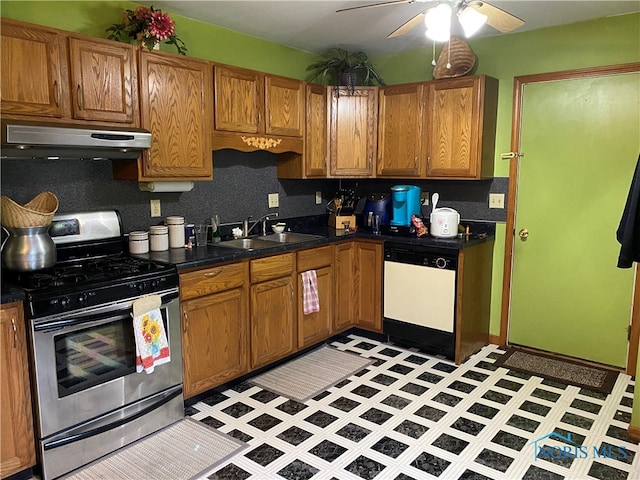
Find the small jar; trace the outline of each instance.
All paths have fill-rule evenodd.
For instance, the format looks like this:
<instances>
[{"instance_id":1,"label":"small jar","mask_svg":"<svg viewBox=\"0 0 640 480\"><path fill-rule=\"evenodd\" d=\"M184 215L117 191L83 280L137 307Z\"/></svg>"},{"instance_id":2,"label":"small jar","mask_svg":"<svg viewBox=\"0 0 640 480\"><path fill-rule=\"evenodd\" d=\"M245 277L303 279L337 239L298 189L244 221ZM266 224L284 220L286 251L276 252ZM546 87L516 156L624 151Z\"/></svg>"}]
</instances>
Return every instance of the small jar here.
<instances>
[{"instance_id":1,"label":"small jar","mask_svg":"<svg viewBox=\"0 0 640 480\"><path fill-rule=\"evenodd\" d=\"M185 227L185 240L187 244L187 245L196 246L195 231L195 225L193 224L187 224Z\"/></svg>"},{"instance_id":2,"label":"small jar","mask_svg":"<svg viewBox=\"0 0 640 480\"><path fill-rule=\"evenodd\" d=\"M129 253L134 254L143 254L149 252L149 243L148 232L144 231L134 231L129 233Z\"/></svg>"},{"instance_id":3,"label":"small jar","mask_svg":"<svg viewBox=\"0 0 640 480\"><path fill-rule=\"evenodd\" d=\"M163 225L158 225L149 227L150 251L165 251L169 249L169 244L168 227Z\"/></svg>"},{"instance_id":4,"label":"small jar","mask_svg":"<svg viewBox=\"0 0 640 480\"><path fill-rule=\"evenodd\" d=\"M170 216L166 218L166 224L168 228L169 242L169 248L183 248L185 244L185 232L184 217L178 216Z\"/></svg>"}]
</instances>

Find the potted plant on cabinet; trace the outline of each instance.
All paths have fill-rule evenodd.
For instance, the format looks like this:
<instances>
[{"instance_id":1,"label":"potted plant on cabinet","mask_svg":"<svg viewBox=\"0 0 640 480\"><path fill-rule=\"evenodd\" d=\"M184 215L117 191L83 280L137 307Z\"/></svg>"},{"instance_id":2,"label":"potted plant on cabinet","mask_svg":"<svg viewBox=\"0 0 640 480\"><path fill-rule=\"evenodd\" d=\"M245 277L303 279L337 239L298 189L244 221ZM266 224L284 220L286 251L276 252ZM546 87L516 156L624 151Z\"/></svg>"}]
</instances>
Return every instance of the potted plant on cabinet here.
<instances>
[{"instance_id":1,"label":"potted plant on cabinet","mask_svg":"<svg viewBox=\"0 0 640 480\"><path fill-rule=\"evenodd\" d=\"M385 85L383 80L375 69L373 64L365 52L361 51L355 52L350 52L339 47L335 47L330 49L322 55L323 59L309 65L306 70L310 72L307 77L307 81L317 81L327 85L331 84L337 86L345 86L353 93L355 85L361 85L365 86L372 85Z\"/></svg>"}]
</instances>

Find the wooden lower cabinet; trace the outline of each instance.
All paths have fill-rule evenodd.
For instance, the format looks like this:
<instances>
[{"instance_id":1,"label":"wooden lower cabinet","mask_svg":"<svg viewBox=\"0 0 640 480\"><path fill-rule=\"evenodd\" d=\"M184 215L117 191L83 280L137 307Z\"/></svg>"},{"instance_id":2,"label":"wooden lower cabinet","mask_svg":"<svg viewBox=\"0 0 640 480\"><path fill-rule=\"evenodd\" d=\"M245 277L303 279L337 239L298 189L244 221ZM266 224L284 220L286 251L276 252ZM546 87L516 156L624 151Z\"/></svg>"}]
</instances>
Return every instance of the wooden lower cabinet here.
<instances>
[{"instance_id":1,"label":"wooden lower cabinet","mask_svg":"<svg viewBox=\"0 0 640 480\"><path fill-rule=\"evenodd\" d=\"M298 328L298 341L297 345L299 349L309 346L327 339L333 334L334 301L333 286L334 282L333 273L333 250L331 246L326 246L298 252L297 257L298 281L298 306L297 310ZM316 273L320 311L304 315L304 290L302 273L309 270L315 270Z\"/></svg>"},{"instance_id":2,"label":"wooden lower cabinet","mask_svg":"<svg viewBox=\"0 0 640 480\"><path fill-rule=\"evenodd\" d=\"M382 332L382 281L383 247L381 242L352 241L336 245L334 258L336 311L335 316L335 331L342 331L354 326L378 332Z\"/></svg>"},{"instance_id":3,"label":"wooden lower cabinet","mask_svg":"<svg viewBox=\"0 0 640 480\"><path fill-rule=\"evenodd\" d=\"M251 347L251 369L259 368L282 358L294 352L296 348L296 312L295 253L282 254L251 261L251 274L252 284L250 290Z\"/></svg>"},{"instance_id":4,"label":"wooden lower cabinet","mask_svg":"<svg viewBox=\"0 0 640 480\"><path fill-rule=\"evenodd\" d=\"M188 398L208 390L248 372L249 367L248 338L249 318L248 313L247 262L212 268L181 275L181 296L189 298L181 302L182 320L182 341L184 381L184 397Z\"/></svg>"},{"instance_id":5,"label":"wooden lower cabinet","mask_svg":"<svg viewBox=\"0 0 640 480\"><path fill-rule=\"evenodd\" d=\"M36 464L32 409L27 354L27 341L25 321L21 302L2 305L0 312L0 353L1 357L0 366L0 393L1 397L0 410L1 417L0 422L1 429L0 446L0 477L4 478L32 467Z\"/></svg>"}]
</instances>

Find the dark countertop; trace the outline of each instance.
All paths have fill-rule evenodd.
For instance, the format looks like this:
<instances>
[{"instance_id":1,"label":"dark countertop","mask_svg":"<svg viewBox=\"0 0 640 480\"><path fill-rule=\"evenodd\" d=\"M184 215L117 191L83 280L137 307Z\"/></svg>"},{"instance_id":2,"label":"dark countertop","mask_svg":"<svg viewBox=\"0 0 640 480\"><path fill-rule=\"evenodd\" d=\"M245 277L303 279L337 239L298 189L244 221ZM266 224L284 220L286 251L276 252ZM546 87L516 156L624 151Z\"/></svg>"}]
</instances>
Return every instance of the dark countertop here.
<instances>
[{"instance_id":1,"label":"dark countertop","mask_svg":"<svg viewBox=\"0 0 640 480\"><path fill-rule=\"evenodd\" d=\"M422 238L397 236L381 234L375 235L363 229L347 233L343 230L338 230L324 226L319 227L296 228L294 232L316 235L322 237L299 243L274 243L274 247L252 250L224 247L224 241L215 246L210 245L188 249L171 249L161 252L151 252L147 254L135 256L163 263L176 264L178 271L206 267L226 262L237 261L247 258L262 257L339 242L350 239L364 239L385 242L389 242L455 251L489 241L493 241L495 237L494 231L490 231L480 238L466 238L438 239L428 235Z\"/></svg>"}]
</instances>

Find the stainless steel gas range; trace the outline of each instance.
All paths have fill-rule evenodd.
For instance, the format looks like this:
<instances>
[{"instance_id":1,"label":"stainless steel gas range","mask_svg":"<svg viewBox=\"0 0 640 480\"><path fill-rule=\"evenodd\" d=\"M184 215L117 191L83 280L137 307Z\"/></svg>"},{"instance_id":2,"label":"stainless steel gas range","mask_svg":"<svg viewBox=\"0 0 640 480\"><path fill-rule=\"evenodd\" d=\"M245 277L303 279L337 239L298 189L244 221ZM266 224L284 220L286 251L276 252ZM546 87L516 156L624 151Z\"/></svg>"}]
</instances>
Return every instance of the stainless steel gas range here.
<instances>
[{"instance_id":1,"label":"stainless steel gas range","mask_svg":"<svg viewBox=\"0 0 640 480\"><path fill-rule=\"evenodd\" d=\"M178 277L175 267L130 257L125 253L120 217L117 211L57 215L50 231L56 245L58 262L50 269L21 273L3 272L3 281L17 284L26 291L25 309L29 326L30 351L37 423L37 438L42 475L45 480L58 477L183 418L182 366L178 289ZM154 373L136 373L136 350L131 312L131 303L147 293L161 296L161 311L172 361L155 367Z\"/></svg>"}]
</instances>

